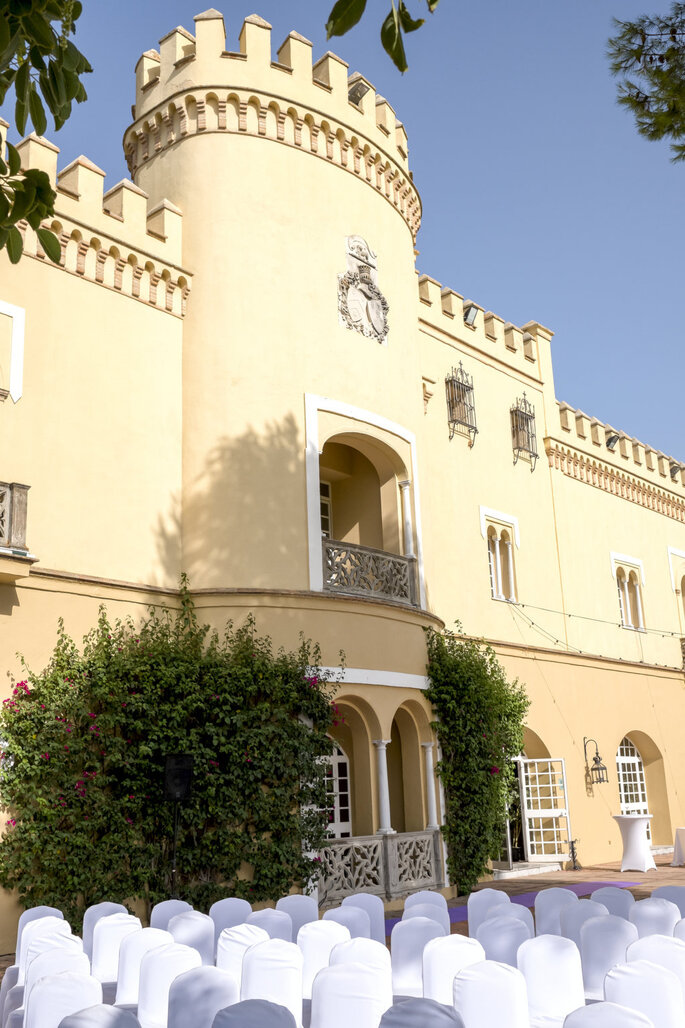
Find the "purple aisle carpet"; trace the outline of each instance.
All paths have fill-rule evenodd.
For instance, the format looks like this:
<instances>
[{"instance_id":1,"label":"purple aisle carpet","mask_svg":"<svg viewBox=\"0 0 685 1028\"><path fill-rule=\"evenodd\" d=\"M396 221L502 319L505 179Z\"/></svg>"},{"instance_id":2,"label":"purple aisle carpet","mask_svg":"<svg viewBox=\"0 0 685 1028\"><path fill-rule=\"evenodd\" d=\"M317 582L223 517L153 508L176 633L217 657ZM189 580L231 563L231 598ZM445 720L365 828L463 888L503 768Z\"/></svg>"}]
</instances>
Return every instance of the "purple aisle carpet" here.
<instances>
[{"instance_id":1,"label":"purple aisle carpet","mask_svg":"<svg viewBox=\"0 0 685 1028\"><path fill-rule=\"evenodd\" d=\"M612 886L618 888L625 888L639 885L641 883L634 881L622 881L620 884L614 881L585 881L580 883L565 885L564 888L570 889L580 897L587 896L596 889L606 886ZM464 902L449 908L450 923L467 922L467 904ZM512 901L530 908L534 906L535 898L540 890L534 890L510 897ZM400 921L401 917L386 918L386 935L390 934L394 925Z\"/></svg>"}]
</instances>

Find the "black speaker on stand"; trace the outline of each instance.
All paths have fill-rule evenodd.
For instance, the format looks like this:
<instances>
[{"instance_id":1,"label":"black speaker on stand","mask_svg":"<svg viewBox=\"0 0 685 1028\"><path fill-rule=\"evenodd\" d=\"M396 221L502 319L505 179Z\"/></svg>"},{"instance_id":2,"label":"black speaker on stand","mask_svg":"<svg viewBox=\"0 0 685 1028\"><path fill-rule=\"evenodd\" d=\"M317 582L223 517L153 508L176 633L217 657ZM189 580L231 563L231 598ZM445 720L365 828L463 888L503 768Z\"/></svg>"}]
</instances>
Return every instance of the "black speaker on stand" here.
<instances>
[{"instance_id":1,"label":"black speaker on stand","mask_svg":"<svg viewBox=\"0 0 685 1028\"><path fill-rule=\"evenodd\" d=\"M179 816L179 805L190 796L193 766L193 756L186 754L167 755L165 760L164 779L165 797L174 802L174 821L172 855L171 884L171 898L178 898L176 886L177 876L176 862Z\"/></svg>"}]
</instances>

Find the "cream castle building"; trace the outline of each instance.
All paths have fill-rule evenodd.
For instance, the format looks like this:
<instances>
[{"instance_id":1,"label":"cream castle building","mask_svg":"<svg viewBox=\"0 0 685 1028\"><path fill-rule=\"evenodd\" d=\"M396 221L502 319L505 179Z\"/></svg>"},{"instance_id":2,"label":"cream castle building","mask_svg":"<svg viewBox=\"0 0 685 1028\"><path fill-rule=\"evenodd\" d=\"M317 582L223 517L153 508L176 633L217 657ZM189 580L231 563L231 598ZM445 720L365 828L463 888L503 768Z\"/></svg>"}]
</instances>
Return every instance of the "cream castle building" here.
<instances>
[{"instance_id":1,"label":"cream castle building","mask_svg":"<svg viewBox=\"0 0 685 1028\"><path fill-rule=\"evenodd\" d=\"M196 16L193 32L177 27L138 60L133 122L123 138L131 176L103 194L103 172L84 156L58 171L58 148L33 134L19 145L23 165L47 170L57 189L55 228L63 243L60 268L46 260L30 228L24 230L26 257L14 268L0 253L0 664L16 676L19 651L38 669L52 652L58 616L77 639L92 625L103 602L113 617L142 614L150 604L175 603L180 573L187 572L200 617L217 625L255 611L259 629L291 648L301 631L321 644L326 666L347 658L337 701L344 715L331 768L331 829L338 839L327 868L329 898L360 885L388 894L445 880L437 832L441 808L430 710L422 694L426 669L424 629L461 622L467 635L488 639L510 675L524 682L531 702L520 773L523 808L511 831L512 861L566 863L573 838L582 864L619 859L622 845L613 814L649 811L653 847L668 846L685 818L684 678L685 474L681 463L555 398L550 330L533 320L519 328L416 270L414 246L423 211L408 161L407 135L392 106L334 53L313 61L311 44L295 31L273 48L269 24L253 14L242 24L239 53L227 52L223 15L212 9ZM608 784L592 782L595 743L608 772Z\"/></svg>"}]
</instances>

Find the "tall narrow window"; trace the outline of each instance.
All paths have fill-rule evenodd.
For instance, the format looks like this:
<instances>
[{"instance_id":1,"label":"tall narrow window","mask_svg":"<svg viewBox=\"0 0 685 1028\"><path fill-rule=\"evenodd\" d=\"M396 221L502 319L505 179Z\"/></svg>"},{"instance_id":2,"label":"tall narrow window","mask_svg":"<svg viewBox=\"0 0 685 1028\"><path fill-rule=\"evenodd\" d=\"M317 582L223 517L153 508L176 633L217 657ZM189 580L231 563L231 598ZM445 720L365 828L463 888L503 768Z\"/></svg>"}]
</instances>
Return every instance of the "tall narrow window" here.
<instances>
[{"instance_id":1,"label":"tall narrow window","mask_svg":"<svg viewBox=\"0 0 685 1028\"><path fill-rule=\"evenodd\" d=\"M328 835L333 838L348 838L352 835L349 762L344 752L338 744L334 744L332 756L325 758L328 765L326 772L326 781L328 824Z\"/></svg>"},{"instance_id":2,"label":"tall narrow window","mask_svg":"<svg viewBox=\"0 0 685 1028\"><path fill-rule=\"evenodd\" d=\"M320 507L321 531L324 538L332 538L332 511L331 484L322 480L320 483Z\"/></svg>"},{"instance_id":3,"label":"tall narrow window","mask_svg":"<svg viewBox=\"0 0 685 1028\"><path fill-rule=\"evenodd\" d=\"M499 530L492 524L488 529L487 534L489 572L492 598L516 603L516 597L513 549L510 534L507 530Z\"/></svg>"},{"instance_id":4,"label":"tall narrow window","mask_svg":"<svg viewBox=\"0 0 685 1028\"><path fill-rule=\"evenodd\" d=\"M535 422L535 411L533 405L528 401L524 392L522 397L518 398L510 410L511 418L512 442L514 454L514 464L522 456L531 462L531 471L533 471L538 457Z\"/></svg>"},{"instance_id":5,"label":"tall narrow window","mask_svg":"<svg viewBox=\"0 0 685 1028\"><path fill-rule=\"evenodd\" d=\"M640 631L645 630L645 622L641 582L642 576L642 563L636 558L629 558L622 555L612 554L612 562L617 588L620 614L622 627Z\"/></svg>"},{"instance_id":6,"label":"tall narrow window","mask_svg":"<svg viewBox=\"0 0 685 1028\"><path fill-rule=\"evenodd\" d=\"M448 415L448 421L451 440L455 433L459 429L469 437L469 446L473 445L477 431L473 379L463 368L461 361L458 368L453 368L445 380Z\"/></svg>"},{"instance_id":7,"label":"tall narrow window","mask_svg":"<svg viewBox=\"0 0 685 1028\"><path fill-rule=\"evenodd\" d=\"M620 808L622 814L649 814L644 768L640 752L627 735L622 740L619 746L616 758L619 790ZM648 823L647 830L648 838L652 839Z\"/></svg>"}]
</instances>

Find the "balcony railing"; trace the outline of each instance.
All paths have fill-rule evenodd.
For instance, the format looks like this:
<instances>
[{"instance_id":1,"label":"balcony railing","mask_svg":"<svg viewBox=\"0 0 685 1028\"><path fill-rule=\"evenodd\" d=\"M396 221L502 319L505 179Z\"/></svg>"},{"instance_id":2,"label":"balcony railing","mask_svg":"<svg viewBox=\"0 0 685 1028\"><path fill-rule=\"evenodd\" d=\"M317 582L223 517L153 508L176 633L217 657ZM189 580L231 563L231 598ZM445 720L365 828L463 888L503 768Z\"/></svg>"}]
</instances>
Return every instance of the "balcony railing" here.
<instances>
[{"instance_id":1,"label":"balcony railing","mask_svg":"<svg viewBox=\"0 0 685 1028\"><path fill-rule=\"evenodd\" d=\"M320 851L321 871L319 882L319 899L321 904L330 906L353 892L366 891L388 899L400 898L420 889L440 889L443 885L440 834L438 830L366 836L332 840Z\"/></svg>"},{"instance_id":2,"label":"balcony railing","mask_svg":"<svg viewBox=\"0 0 685 1028\"><path fill-rule=\"evenodd\" d=\"M323 538L324 590L366 596L370 595L412 605L416 605L416 558L403 556L364 546Z\"/></svg>"},{"instance_id":3,"label":"balcony railing","mask_svg":"<svg viewBox=\"0 0 685 1028\"><path fill-rule=\"evenodd\" d=\"M24 555L27 551L26 540L27 500L28 486L17 483L0 482L0 548Z\"/></svg>"}]
</instances>

